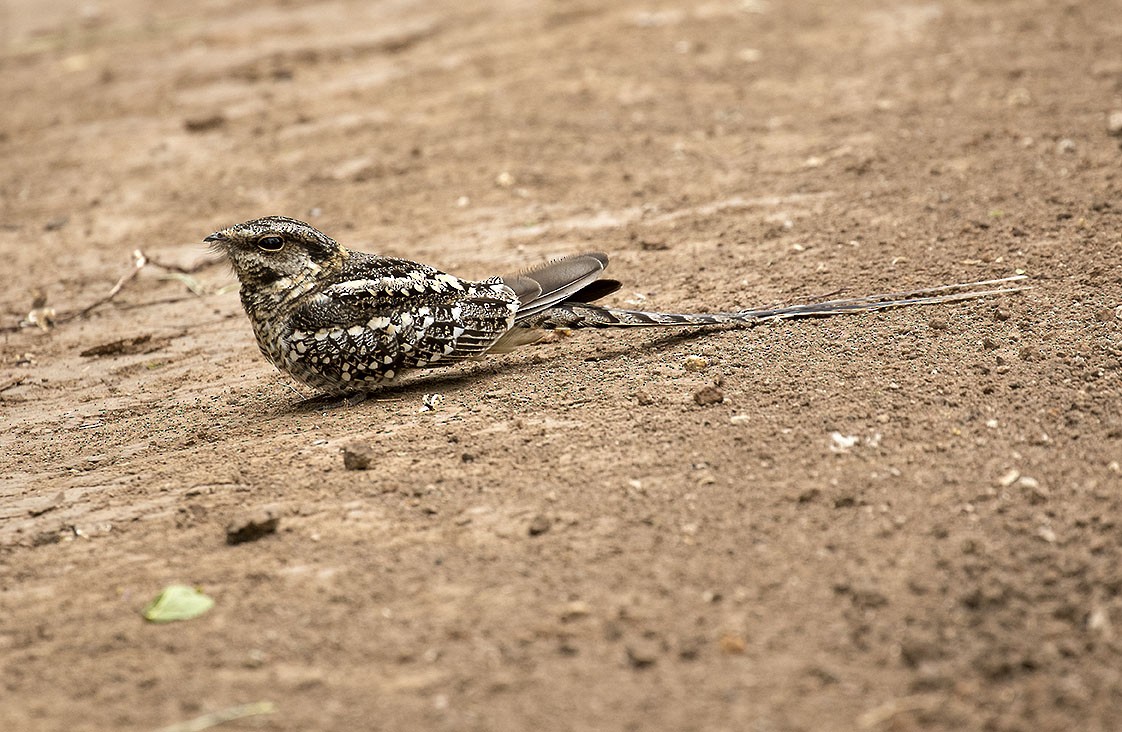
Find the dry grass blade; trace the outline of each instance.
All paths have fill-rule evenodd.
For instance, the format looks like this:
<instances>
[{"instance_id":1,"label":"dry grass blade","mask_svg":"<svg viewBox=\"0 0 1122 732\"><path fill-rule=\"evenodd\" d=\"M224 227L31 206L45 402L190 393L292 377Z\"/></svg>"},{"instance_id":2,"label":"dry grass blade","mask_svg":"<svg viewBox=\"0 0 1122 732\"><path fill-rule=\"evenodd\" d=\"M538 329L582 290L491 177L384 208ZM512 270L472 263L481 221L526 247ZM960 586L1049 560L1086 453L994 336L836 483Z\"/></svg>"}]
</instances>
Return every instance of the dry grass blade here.
<instances>
[{"instance_id":1,"label":"dry grass blade","mask_svg":"<svg viewBox=\"0 0 1122 732\"><path fill-rule=\"evenodd\" d=\"M203 715L192 720L173 724L160 729L158 732L200 732L231 721L248 717L272 713L276 711L276 705L270 701L260 701L232 707Z\"/></svg>"}]
</instances>

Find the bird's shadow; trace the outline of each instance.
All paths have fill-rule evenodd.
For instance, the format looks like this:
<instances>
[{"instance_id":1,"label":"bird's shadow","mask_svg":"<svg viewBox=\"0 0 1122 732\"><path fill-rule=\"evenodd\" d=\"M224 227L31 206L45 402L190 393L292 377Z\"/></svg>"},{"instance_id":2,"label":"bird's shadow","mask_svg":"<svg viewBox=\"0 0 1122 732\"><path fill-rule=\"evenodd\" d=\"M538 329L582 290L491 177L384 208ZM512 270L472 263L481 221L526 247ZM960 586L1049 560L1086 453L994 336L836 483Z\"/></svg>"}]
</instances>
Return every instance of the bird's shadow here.
<instances>
[{"instance_id":1,"label":"bird's shadow","mask_svg":"<svg viewBox=\"0 0 1122 732\"><path fill-rule=\"evenodd\" d=\"M490 374L536 368L549 359L542 357L511 364L490 363L474 365L462 370L431 374L417 373L406 380L389 384L376 391L342 396L334 395L318 395L291 402L269 411L271 415L320 413L338 409L355 407L365 402L393 402L419 398L426 394L442 391L475 382Z\"/></svg>"},{"instance_id":2,"label":"bird's shadow","mask_svg":"<svg viewBox=\"0 0 1122 732\"><path fill-rule=\"evenodd\" d=\"M479 381L488 375L526 371L559 361L564 355L535 354L515 363L495 361L475 363L465 369L431 374L419 373L405 381L391 383L377 391L344 396L332 395L318 395L302 399L268 410L269 415L320 413L345 408L351 408L368 401L377 402L405 401L438 391L443 391ZM720 324L695 328L662 336L638 347L645 352L658 353L695 339L737 328L736 324ZM582 360L588 362L600 362L633 356L636 350L635 346L616 345L610 349L602 348Z\"/></svg>"}]
</instances>

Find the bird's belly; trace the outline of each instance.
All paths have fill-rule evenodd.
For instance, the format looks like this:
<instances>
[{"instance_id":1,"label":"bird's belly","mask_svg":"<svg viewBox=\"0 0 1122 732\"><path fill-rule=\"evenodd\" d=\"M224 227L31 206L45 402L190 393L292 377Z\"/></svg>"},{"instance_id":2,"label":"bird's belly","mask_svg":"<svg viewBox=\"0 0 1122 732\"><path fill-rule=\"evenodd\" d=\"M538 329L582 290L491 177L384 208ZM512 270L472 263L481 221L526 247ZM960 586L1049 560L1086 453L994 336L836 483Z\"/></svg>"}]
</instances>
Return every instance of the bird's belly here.
<instances>
[{"instance_id":1,"label":"bird's belly","mask_svg":"<svg viewBox=\"0 0 1122 732\"><path fill-rule=\"evenodd\" d=\"M291 327L272 327L266 323L254 330L260 350L273 365L303 384L330 395L339 395L372 390L395 375L393 370L362 371L360 379L351 354L330 338L316 338L316 334L303 333Z\"/></svg>"}]
</instances>

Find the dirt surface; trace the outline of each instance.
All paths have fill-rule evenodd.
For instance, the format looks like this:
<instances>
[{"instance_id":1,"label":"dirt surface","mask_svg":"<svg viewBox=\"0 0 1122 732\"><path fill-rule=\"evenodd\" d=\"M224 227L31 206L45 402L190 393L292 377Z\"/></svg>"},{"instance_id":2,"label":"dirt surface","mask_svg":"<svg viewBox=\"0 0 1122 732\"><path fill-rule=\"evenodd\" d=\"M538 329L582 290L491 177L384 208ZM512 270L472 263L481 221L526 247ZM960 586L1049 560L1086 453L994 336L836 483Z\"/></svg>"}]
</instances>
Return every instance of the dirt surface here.
<instances>
[{"instance_id":1,"label":"dirt surface","mask_svg":"<svg viewBox=\"0 0 1122 732\"><path fill-rule=\"evenodd\" d=\"M226 724L244 730L1122 730L1122 319L1122 152L1107 115L1122 108L1122 17L1117 2L763 2L223 2L169 3L8 0L0 9L0 254L3 258L0 477L0 728L7 730L152 730L248 702L273 701L276 712ZM579 333L400 386L356 407L311 401L260 357L225 266L206 265L186 277L147 266L111 302L49 330L15 327L39 295L62 317L104 297L139 247L161 264L193 265L211 230L268 213L305 218L351 247L417 259L467 277L510 272L559 254L603 249L626 288L611 301L682 312L799 301L841 288L851 295L1029 272L1033 291L996 300L706 333ZM169 583L199 586L217 605L195 621L147 625L139 610ZM345 469L346 447L367 458L368 470Z\"/></svg>"}]
</instances>

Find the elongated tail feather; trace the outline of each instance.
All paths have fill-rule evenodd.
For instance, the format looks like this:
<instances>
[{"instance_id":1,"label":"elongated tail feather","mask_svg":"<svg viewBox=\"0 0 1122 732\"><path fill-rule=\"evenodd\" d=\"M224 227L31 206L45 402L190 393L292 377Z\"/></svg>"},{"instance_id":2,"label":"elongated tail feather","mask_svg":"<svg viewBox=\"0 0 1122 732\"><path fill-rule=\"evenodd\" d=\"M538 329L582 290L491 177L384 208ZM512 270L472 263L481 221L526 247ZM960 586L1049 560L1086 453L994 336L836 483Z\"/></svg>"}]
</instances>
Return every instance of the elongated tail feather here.
<instances>
[{"instance_id":1,"label":"elongated tail feather","mask_svg":"<svg viewBox=\"0 0 1122 732\"><path fill-rule=\"evenodd\" d=\"M574 302L563 302L526 321L525 326L547 329L559 329L670 326L693 326L723 324L755 324L772 320L820 317L852 313L862 313L908 306L946 303L1024 291L1030 286L1004 286L1027 279L1023 274L1012 277L951 285L901 292L831 300L733 312L680 314L610 308Z\"/></svg>"}]
</instances>

